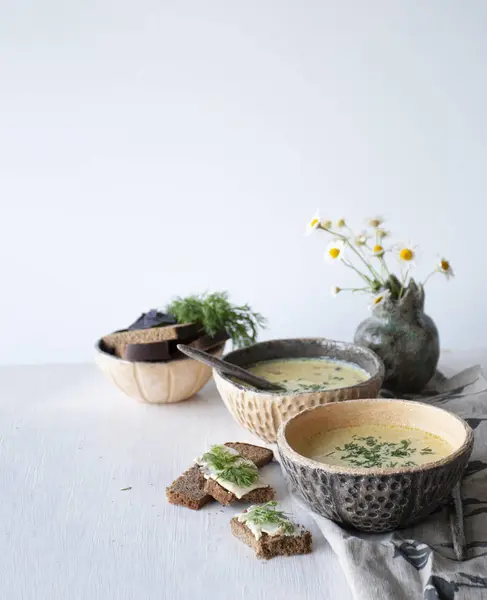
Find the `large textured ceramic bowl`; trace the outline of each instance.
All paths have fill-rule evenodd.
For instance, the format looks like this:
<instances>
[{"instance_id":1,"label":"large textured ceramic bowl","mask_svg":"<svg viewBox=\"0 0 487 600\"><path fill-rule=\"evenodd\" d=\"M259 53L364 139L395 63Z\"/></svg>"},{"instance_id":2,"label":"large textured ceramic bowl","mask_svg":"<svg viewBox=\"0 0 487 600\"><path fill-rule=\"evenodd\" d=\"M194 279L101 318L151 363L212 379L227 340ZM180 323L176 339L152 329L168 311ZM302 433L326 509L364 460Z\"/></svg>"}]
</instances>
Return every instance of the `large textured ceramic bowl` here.
<instances>
[{"instance_id":1,"label":"large textured ceramic bowl","mask_svg":"<svg viewBox=\"0 0 487 600\"><path fill-rule=\"evenodd\" d=\"M424 518L447 500L454 486L462 476L472 450L473 434L467 423L452 413L430 405L411 401L375 399L365 399L324 406L305 411L287 421L280 429L277 442L282 465L292 483L312 510L330 519L367 532L382 532L408 526ZM452 445L453 451L444 458L421 466L396 468L361 468L327 465L305 457L307 440L316 433L343 427L350 427L363 424L386 425L401 425L418 428L441 437Z\"/></svg>"},{"instance_id":2,"label":"large textured ceramic bowl","mask_svg":"<svg viewBox=\"0 0 487 600\"><path fill-rule=\"evenodd\" d=\"M143 402L159 404L174 403L188 399L198 392L208 381L211 376L211 368L197 361L187 358L179 359L166 362L145 362L127 361L105 351L100 339L95 346L95 360L100 368L119 389L129 396ZM222 355L224 343L209 352L218 357Z\"/></svg>"},{"instance_id":3,"label":"large textured ceramic bowl","mask_svg":"<svg viewBox=\"0 0 487 600\"><path fill-rule=\"evenodd\" d=\"M347 361L360 367L370 374L370 378L363 382L348 387L310 392L283 393L265 392L259 391L234 381L229 377L216 371L213 374L219 392L228 410L239 423L262 439L268 442L275 442L279 427L283 421L305 409L326 403L361 398L377 397L384 377L384 367L381 360L370 350L351 343L334 341L322 338L304 338L266 341L228 353L224 358L228 362L244 367L266 360L292 358L327 358Z\"/></svg>"}]
</instances>

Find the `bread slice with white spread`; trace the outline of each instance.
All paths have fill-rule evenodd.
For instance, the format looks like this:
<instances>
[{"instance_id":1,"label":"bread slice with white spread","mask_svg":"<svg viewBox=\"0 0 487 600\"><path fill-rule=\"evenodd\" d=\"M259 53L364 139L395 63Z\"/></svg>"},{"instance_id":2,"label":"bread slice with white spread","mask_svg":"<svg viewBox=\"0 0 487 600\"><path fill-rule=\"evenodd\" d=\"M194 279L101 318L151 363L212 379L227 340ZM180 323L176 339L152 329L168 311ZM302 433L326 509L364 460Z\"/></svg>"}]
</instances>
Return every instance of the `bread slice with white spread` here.
<instances>
[{"instance_id":1,"label":"bread slice with white spread","mask_svg":"<svg viewBox=\"0 0 487 600\"><path fill-rule=\"evenodd\" d=\"M204 491L223 505L229 505L239 500L245 502L266 502L274 499L275 491L261 477L258 468L253 461L241 455L237 449L222 445L214 445L210 450L194 460L199 467L206 481Z\"/></svg>"},{"instance_id":2,"label":"bread slice with white spread","mask_svg":"<svg viewBox=\"0 0 487 600\"><path fill-rule=\"evenodd\" d=\"M170 486L166 488L166 495L168 500L171 504L180 505L195 510L199 510L213 498L212 494L208 493L205 488L208 480L205 478L201 469L196 463L174 481ZM226 442L224 446L235 450L240 456L251 461L256 467L261 468L273 460L273 451L267 448L246 443L238 442ZM249 502L259 502L260 494L257 498L253 495ZM216 495L220 495L216 487L212 490Z\"/></svg>"},{"instance_id":3,"label":"bread slice with white spread","mask_svg":"<svg viewBox=\"0 0 487 600\"><path fill-rule=\"evenodd\" d=\"M293 523L282 511L278 510L277 502L269 502L262 505L251 506L245 511L235 516L230 522L233 535L252 548L258 558L269 559L278 556L291 556L312 553L312 542L311 533L301 526Z\"/></svg>"}]
</instances>

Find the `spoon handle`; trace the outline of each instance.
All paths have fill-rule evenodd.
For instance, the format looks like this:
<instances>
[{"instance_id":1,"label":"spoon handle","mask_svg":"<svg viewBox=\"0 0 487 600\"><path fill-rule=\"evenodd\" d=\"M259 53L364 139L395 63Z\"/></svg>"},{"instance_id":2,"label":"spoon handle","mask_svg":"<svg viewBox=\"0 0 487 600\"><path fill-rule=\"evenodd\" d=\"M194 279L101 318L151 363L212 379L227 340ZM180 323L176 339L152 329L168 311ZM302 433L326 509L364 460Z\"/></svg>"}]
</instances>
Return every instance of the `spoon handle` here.
<instances>
[{"instance_id":1,"label":"spoon handle","mask_svg":"<svg viewBox=\"0 0 487 600\"><path fill-rule=\"evenodd\" d=\"M240 367L217 358L201 350L189 347L178 343L177 348L186 355L191 358L206 364L222 372L235 377L259 389L269 391L283 391L282 387L276 384L270 382L263 378L259 377Z\"/></svg>"}]
</instances>

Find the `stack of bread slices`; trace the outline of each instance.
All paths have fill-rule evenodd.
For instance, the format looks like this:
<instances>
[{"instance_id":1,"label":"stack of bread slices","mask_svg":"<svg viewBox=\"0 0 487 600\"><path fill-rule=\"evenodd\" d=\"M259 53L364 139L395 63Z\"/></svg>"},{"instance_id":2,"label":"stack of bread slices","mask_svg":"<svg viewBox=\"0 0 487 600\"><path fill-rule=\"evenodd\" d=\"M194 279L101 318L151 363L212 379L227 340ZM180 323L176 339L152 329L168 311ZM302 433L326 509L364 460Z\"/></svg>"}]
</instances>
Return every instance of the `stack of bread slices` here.
<instances>
[{"instance_id":1,"label":"stack of bread slices","mask_svg":"<svg viewBox=\"0 0 487 600\"><path fill-rule=\"evenodd\" d=\"M102 338L102 349L120 358L130 361L157 362L186 358L177 348L177 345L183 343L191 347L207 351L211 351L224 344L228 337L225 331L220 332L212 336L207 335L201 325L190 323L177 323L174 317L154 310L143 314L131 325L127 329L119 330L107 335Z\"/></svg>"}]
</instances>

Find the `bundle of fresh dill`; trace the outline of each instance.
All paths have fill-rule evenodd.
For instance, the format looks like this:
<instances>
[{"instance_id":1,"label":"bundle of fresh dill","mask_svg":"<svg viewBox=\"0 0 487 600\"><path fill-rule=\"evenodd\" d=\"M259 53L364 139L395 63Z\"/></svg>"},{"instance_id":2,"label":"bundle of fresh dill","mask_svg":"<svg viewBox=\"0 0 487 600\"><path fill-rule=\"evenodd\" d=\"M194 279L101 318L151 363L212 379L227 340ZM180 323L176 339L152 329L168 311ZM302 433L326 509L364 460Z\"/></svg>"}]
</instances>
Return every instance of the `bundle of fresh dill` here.
<instances>
[{"instance_id":1,"label":"bundle of fresh dill","mask_svg":"<svg viewBox=\"0 0 487 600\"><path fill-rule=\"evenodd\" d=\"M195 323L201 325L209 336L213 336L223 331L230 337L235 347L242 347L256 342L258 329L265 326L266 320L260 313L253 311L248 304L240 305L234 305L229 301L227 292L216 292L211 294L192 295L184 298L180 297L171 302L165 311L174 316L178 323Z\"/></svg>"}]
</instances>

